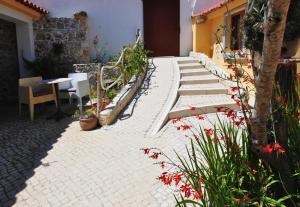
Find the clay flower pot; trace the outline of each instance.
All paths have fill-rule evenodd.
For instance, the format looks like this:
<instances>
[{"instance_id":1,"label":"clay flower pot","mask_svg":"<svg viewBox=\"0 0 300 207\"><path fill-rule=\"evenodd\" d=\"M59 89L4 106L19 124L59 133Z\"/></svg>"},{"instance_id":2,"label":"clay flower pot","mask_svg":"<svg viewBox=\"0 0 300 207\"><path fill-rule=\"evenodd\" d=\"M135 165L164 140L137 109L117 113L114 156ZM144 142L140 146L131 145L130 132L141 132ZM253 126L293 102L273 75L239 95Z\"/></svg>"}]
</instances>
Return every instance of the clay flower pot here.
<instances>
[{"instance_id":1,"label":"clay flower pot","mask_svg":"<svg viewBox=\"0 0 300 207\"><path fill-rule=\"evenodd\" d=\"M80 126L83 131L89 131L95 129L97 126L98 121L97 117L93 116L92 117L84 118L80 118L79 120Z\"/></svg>"}]
</instances>

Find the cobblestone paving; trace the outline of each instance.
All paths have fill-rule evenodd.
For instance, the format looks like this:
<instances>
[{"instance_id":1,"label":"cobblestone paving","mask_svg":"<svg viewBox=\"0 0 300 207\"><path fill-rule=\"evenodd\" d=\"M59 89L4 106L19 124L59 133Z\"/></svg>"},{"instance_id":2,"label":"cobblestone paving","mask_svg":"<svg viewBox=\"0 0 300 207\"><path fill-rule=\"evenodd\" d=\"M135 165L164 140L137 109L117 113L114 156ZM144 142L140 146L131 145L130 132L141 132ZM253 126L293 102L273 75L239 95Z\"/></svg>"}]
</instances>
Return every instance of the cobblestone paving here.
<instances>
[{"instance_id":1,"label":"cobblestone paving","mask_svg":"<svg viewBox=\"0 0 300 207\"><path fill-rule=\"evenodd\" d=\"M167 126L159 136L151 137L149 131L166 103L171 90L177 90L172 87L174 80L174 73L171 58L160 58L153 61L158 67L154 70L149 72L149 78L131 103L114 125L89 132L80 131L78 122L69 118L57 123L53 121L46 121L43 116L33 122L28 121L27 117L10 120L1 120L0 133L0 206L18 206L22 207L47 206L114 206L163 207L174 206L174 199L169 189L165 188L155 179L162 171L138 149L145 147L158 147L167 153L173 153L173 149L180 151L184 150L186 140L171 127Z\"/></svg>"}]
</instances>

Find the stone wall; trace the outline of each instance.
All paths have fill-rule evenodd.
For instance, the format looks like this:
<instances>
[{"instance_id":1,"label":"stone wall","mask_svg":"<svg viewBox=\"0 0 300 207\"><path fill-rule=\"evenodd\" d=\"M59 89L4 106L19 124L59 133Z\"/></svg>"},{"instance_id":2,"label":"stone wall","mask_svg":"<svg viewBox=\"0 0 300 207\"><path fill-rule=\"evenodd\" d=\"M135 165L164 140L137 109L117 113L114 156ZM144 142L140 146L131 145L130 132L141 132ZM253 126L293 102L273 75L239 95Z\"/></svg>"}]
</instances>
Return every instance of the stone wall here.
<instances>
[{"instance_id":1,"label":"stone wall","mask_svg":"<svg viewBox=\"0 0 300 207\"><path fill-rule=\"evenodd\" d=\"M19 69L18 54L17 47L16 26L14 23L10 22L0 19L0 84L0 102L9 101L17 98L17 93L18 95L17 89L18 85Z\"/></svg>"},{"instance_id":2,"label":"stone wall","mask_svg":"<svg viewBox=\"0 0 300 207\"><path fill-rule=\"evenodd\" d=\"M85 16L76 15L74 18L63 18L45 17L33 23L35 42L35 53L37 58L41 58L47 56L55 56L56 61L57 59L62 64L67 65L71 67L75 63L85 63L89 62L90 58L89 51L88 32L87 17L85 13Z\"/></svg>"}]
</instances>

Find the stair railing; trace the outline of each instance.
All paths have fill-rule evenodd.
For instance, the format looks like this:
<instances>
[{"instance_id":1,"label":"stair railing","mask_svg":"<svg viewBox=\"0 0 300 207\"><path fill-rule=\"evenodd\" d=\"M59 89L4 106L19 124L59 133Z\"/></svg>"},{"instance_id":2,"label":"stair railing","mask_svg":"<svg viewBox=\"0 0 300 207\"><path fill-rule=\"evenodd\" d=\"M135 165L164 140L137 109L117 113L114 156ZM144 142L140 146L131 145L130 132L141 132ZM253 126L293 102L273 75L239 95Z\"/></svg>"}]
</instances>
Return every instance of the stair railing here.
<instances>
[{"instance_id":1,"label":"stair railing","mask_svg":"<svg viewBox=\"0 0 300 207\"><path fill-rule=\"evenodd\" d=\"M122 51L120 56L117 62L112 65L104 65L100 70L100 72L98 68L97 89L97 105L98 105L97 109L97 113L98 117L101 110L102 100L104 96L104 92L107 91L122 81L123 75L121 72L120 66L123 66L124 64L124 58L126 51L130 48L128 47L124 47ZM114 69L118 69L120 72L120 76L112 83L107 86L106 85L108 82L109 81L105 79L104 72L107 70L111 70ZM141 41L142 39L141 35L141 31L142 30L138 29L136 35L136 41L133 47L133 49L137 47L137 46Z\"/></svg>"}]
</instances>

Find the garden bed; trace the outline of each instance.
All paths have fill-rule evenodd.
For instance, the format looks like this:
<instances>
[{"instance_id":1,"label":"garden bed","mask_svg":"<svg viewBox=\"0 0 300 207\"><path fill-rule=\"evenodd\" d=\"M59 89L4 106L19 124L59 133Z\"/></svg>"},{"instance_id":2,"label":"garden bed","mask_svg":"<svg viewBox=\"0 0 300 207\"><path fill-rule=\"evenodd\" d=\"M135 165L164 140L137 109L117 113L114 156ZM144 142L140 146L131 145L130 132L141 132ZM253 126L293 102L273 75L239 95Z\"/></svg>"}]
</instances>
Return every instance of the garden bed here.
<instances>
[{"instance_id":1,"label":"garden bed","mask_svg":"<svg viewBox=\"0 0 300 207\"><path fill-rule=\"evenodd\" d=\"M109 125L113 123L116 119L121 111L125 110L124 109L132 99L135 94L142 84L144 80L146 73L146 72L143 73L137 76L133 76L129 82L117 95L107 107L102 111L101 112L99 116L99 121L101 125Z\"/></svg>"}]
</instances>

